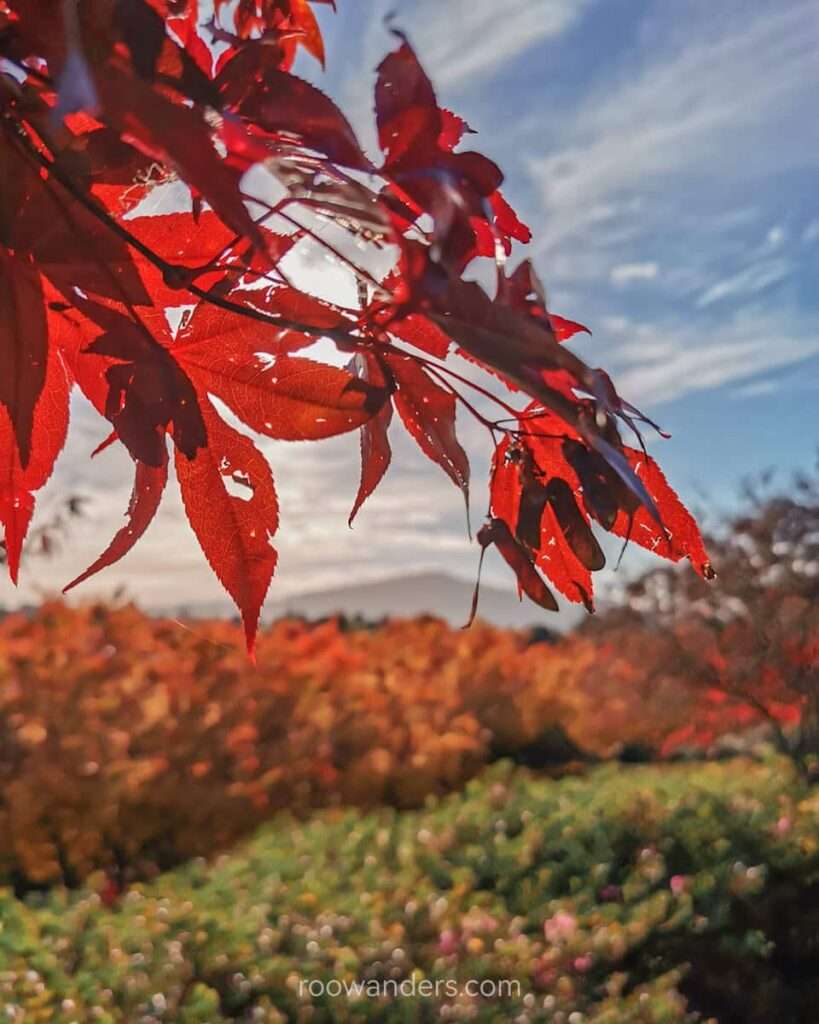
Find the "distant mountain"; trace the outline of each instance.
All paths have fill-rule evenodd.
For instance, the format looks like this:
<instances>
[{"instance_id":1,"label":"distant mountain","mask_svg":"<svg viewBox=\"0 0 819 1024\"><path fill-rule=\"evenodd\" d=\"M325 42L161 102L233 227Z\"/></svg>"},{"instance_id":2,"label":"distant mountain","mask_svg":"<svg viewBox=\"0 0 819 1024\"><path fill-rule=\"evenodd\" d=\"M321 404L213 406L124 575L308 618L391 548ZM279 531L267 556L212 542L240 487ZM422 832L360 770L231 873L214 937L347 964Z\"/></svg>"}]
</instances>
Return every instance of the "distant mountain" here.
<instances>
[{"instance_id":1,"label":"distant mountain","mask_svg":"<svg viewBox=\"0 0 819 1024\"><path fill-rule=\"evenodd\" d=\"M438 616L456 627L463 625L469 615L474 583L444 573L427 572L414 575L395 577L337 588L306 592L266 605L262 620L267 621L290 614L313 619L340 614L374 620L384 617L410 617L426 614ZM518 628L542 626L561 631L570 627L578 618L577 612L568 608L556 614L543 611L525 599L519 603L512 582L507 590L482 583L478 614L480 618L499 626ZM201 604L189 604L172 610L174 614L195 617L223 617L234 613L227 602L208 602Z\"/></svg>"}]
</instances>

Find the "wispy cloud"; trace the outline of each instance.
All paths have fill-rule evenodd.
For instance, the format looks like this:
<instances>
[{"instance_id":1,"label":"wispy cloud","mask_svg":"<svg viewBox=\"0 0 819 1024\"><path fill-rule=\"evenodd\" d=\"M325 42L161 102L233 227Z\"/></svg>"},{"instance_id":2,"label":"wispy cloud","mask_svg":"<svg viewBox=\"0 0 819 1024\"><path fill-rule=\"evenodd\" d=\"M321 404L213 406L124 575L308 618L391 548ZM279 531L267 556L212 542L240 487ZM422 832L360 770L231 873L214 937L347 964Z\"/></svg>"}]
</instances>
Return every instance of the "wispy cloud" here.
<instances>
[{"instance_id":1,"label":"wispy cloud","mask_svg":"<svg viewBox=\"0 0 819 1024\"><path fill-rule=\"evenodd\" d=\"M589 5L589 0L506 0L500 8L496 0L432 0L422 0L399 11L401 17L407 14L414 30L414 35L426 63L434 71L436 80L442 87L455 88L466 83L473 84L474 76L488 74L509 60L523 54L542 40L560 35L577 21Z\"/></svg>"},{"instance_id":2,"label":"wispy cloud","mask_svg":"<svg viewBox=\"0 0 819 1024\"><path fill-rule=\"evenodd\" d=\"M819 353L819 335L811 319L791 313L787 316L754 306L704 329L692 323L628 324L621 330L623 341L615 347L614 353L618 366L616 380L621 394L640 405L654 405L700 391L718 388L730 383L744 381L798 363Z\"/></svg>"},{"instance_id":3,"label":"wispy cloud","mask_svg":"<svg viewBox=\"0 0 819 1024\"><path fill-rule=\"evenodd\" d=\"M771 259L756 263L730 276L716 282L705 290L697 300L696 305L701 309L725 299L756 295L773 285L785 279L792 270L790 263L783 259Z\"/></svg>"},{"instance_id":4,"label":"wispy cloud","mask_svg":"<svg viewBox=\"0 0 819 1024\"><path fill-rule=\"evenodd\" d=\"M658 267L657 262L651 262L625 263L613 267L610 273L610 280L616 286L621 287L637 282L651 281L658 277Z\"/></svg>"},{"instance_id":5,"label":"wispy cloud","mask_svg":"<svg viewBox=\"0 0 819 1024\"><path fill-rule=\"evenodd\" d=\"M819 126L811 99L819 90L819 24L814 3L738 5L712 16L698 0L685 0L673 10L657 3L635 27L635 50L577 100L549 113L550 151L530 159L527 167L541 204L540 260L552 291L577 303L575 315L601 319L596 335L619 370L615 380L627 396L654 403L725 384L806 359L816 351L819 333L788 287L804 269L804 248L819 236L811 222L792 240L783 212L782 176L811 171L819 151ZM654 282L635 314L633 285Z\"/></svg>"},{"instance_id":6,"label":"wispy cloud","mask_svg":"<svg viewBox=\"0 0 819 1024\"><path fill-rule=\"evenodd\" d=\"M706 16L687 20L682 42L674 32L644 51L614 81L607 80L577 107L568 107L551 135L561 140L559 149L529 161L531 175L540 188L546 213L543 246L554 274L583 275L587 249L604 245L607 232L622 229L624 223L636 229L638 239L650 231L666 232L671 243L680 228L680 212L689 224L692 216L712 217L717 196L733 196L738 187L796 167L813 166L819 142L819 130L812 99L819 87L819 22L813 2L759 8L757 12L721 22ZM644 201L639 223L628 213L628 202L636 197ZM616 213L603 226L593 212L604 207Z\"/></svg>"}]
</instances>

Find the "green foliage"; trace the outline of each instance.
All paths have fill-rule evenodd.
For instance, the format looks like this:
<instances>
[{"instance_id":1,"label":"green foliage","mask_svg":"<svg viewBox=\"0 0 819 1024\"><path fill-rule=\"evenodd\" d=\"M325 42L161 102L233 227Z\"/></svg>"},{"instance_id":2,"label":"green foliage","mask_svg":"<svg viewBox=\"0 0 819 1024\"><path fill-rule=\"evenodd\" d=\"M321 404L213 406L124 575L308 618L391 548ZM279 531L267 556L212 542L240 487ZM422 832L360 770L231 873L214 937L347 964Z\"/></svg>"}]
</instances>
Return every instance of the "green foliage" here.
<instances>
[{"instance_id":1,"label":"green foliage","mask_svg":"<svg viewBox=\"0 0 819 1024\"><path fill-rule=\"evenodd\" d=\"M95 892L57 890L19 902L6 890L0 901L0 1011L11 1021L186 1022L516 1020L579 1024L690 1024L710 1018L751 1024L811 1020L819 995L819 829L819 792L803 784L786 761L762 764L739 761L723 764L596 768L584 777L549 782L502 762L468 784L464 794L430 802L422 811L322 812L306 824L281 815L243 846L209 864L199 860L128 891L109 909ZM439 982L438 998L408 995L398 1000L310 994L305 983L335 979L348 983L390 979ZM485 1001L462 990L470 978L519 982L520 990ZM449 980L462 991L452 998L442 987Z\"/></svg>"}]
</instances>

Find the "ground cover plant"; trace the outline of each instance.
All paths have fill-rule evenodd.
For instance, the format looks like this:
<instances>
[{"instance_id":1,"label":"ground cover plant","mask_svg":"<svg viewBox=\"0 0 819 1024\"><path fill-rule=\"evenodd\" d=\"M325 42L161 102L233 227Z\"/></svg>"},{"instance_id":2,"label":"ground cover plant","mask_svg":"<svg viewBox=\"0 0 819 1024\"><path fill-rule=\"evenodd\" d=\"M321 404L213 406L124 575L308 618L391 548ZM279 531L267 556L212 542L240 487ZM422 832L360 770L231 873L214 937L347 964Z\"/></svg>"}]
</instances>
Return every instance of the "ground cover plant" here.
<instances>
[{"instance_id":1,"label":"ground cover plant","mask_svg":"<svg viewBox=\"0 0 819 1024\"><path fill-rule=\"evenodd\" d=\"M457 794L415 812L323 812L306 824L280 817L251 840L210 864L199 860L112 899L105 891L54 891L22 901L3 890L0 940L0 1008L12 1021L201 1022L510 1020L570 1024L693 1024L707 1020L727 1024L807 1024L814 1019L819 990L819 838L819 796L786 760L696 765L597 768L586 777L548 781L506 763L498 764ZM398 999L323 991L321 985L335 979L343 983L439 982L438 997L407 994ZM489 1000L467 993L468 979L515 982L520 988Z\"/></svg>"}]
</instances>

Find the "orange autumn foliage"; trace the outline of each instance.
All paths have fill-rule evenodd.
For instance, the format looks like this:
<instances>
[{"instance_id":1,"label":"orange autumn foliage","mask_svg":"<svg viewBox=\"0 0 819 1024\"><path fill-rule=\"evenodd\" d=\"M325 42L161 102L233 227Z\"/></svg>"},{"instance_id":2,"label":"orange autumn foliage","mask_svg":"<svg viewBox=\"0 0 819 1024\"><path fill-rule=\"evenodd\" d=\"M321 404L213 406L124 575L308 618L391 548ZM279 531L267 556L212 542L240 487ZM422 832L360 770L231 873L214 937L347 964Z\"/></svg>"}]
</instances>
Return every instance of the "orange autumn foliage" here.
<instances>
[{"instance_id":1,"label":"orange autumn foliage","mask_svg":"<svg viewBox=\"0 0 819 1024\"><path fill-rule=\"evenodd\" d=\"M26 887L62 880L72 884L99 867L121 880L149 875L185 859L224 848L282 806L301 812L316 806L339 804L417 806L428 796L458 788L489 761L501 755L550 757L543 740L558 726L588 755L611 756L628 744L658 745L692 719L703 698L669 669L664 641L639 632L615 645L598 638L571 635L556 644L532 643L529 635L479 623L462 631L431 618L388 622L376 628L348 631L336 619L314 625L283 619L260 633L257 666L249 664L238 641L240 626L222 622L181 623L151 618L131 606L73 608L51 601L31 616L13 614L0 621L0 879Z\"/></svg>"}]
</instances>

